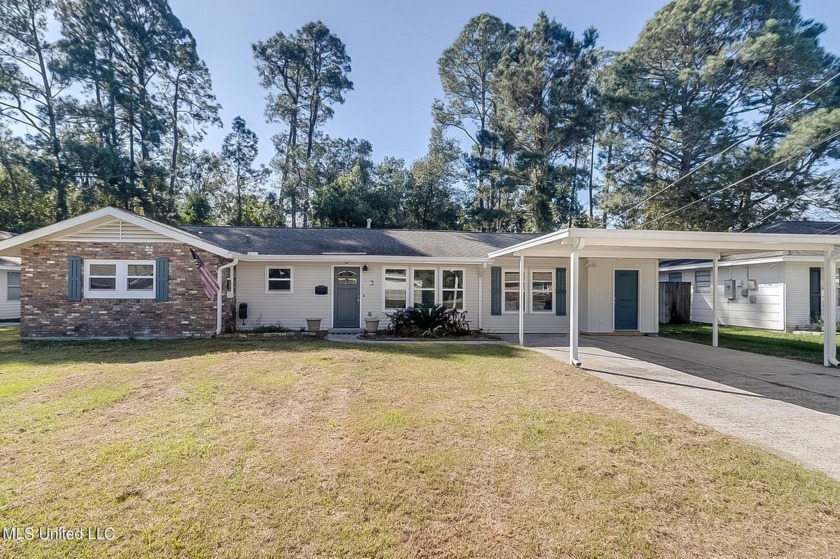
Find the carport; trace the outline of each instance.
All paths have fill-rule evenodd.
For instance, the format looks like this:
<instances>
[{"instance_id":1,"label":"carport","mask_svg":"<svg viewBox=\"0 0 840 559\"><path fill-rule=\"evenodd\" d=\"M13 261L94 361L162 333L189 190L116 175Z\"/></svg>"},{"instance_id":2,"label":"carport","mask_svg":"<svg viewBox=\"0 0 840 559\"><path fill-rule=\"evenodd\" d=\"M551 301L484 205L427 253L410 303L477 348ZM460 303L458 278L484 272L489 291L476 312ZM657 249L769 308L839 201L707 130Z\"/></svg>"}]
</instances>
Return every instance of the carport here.
<instances>
[{"instance_id":1,"label":"carport","mask_svg":"<svg viewBox=\"0 0 840 559\"><path fill-rule=\"evenodd\" d=\"M771 251L803 250L824 253L823 272L823 286L835 285L835 272L840 255L837 235L797 235L783 234L567 228L491 253L488 258L519 257L520 278L525 276L525 258L569 258L569 362L580 367L579 337L581 331L596 333L658 333L658 280L643 281L662 259L707 259L712 261L713 346L718 347L718 292L721 288L718 275L718 261L722 256L755 254ZM824 366L838 366L836 351L837 292L833 289L826 289L823 299L823 314L826 333L824 347ZM518 343L525 346L524 320L526 292L525 282L519 282L519 302ZM635 328L632 318L633 279L634 270L637 289Z\"/></svg>"}]
</instances>

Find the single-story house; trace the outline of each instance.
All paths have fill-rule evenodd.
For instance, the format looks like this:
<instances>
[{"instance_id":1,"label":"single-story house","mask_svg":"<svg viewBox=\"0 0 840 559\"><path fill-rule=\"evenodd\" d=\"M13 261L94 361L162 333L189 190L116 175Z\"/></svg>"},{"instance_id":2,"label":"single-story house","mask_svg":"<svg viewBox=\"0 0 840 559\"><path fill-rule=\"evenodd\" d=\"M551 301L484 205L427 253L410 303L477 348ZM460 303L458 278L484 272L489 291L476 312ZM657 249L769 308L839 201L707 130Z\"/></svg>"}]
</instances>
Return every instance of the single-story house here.
<instances>
[{"instance_id":1,"label":"single-story house","mask_svg":"<svg viewBox=\"0 0 840 559\"><path fill-rule=\"evenodd\" d=\"M720 324L785 331L806 329L821 320L826 285L836 291L840 289L837 277L828 285L823 278L824 255L818 251L800 250L777 250L760 253L723 256L718 263L722 288L718 292L718 315ZM712 323L711 278L713 261L706 259L680 259L660 261L659 282L685 282L691 284L691 318L693 322ZM789 221L771 224L756 229L755 233L793 235L837 235L840 239L840 222Z\"/></svg>"},{"instance_id":2,"label":"single-story house","mask_svg":"<svg viewBox=\"0 0 840 559\"><path fill-rule=\"evenodd\" d=\"M17 320L20 316L20 258L4 257L0 259L0 321ZM0 231L0 241L13 237L12 233Z\"/></svg>"},{"instance_id":3,"label":"single-story house","mask_svg":"<svg viewBox=\"0 0 840 559\"><path fill-rule=\"evenodd\" d=\"M302 328L308 319L321 319L324 329L359 329L366 318L378 318L385 327L388 312L417 304L439 303L467 311L473 329L518 334L521 343L529 333L568 334L572 362L578 364L579 333L658 333L658 271L660 259L711 258L714 264L723 256L782 250L814 250L824 255L824 270L836 270L837 236L584 229L570 228L547 234L533 234L365 229L306 229L250 227L172 226L114 208L104 208L0 242L0 256L21 258L21 335L24 339L83 337L203 337L231 330L277 324L290 328ZM831 336L826 345L826 364L836 363ZM210 273L221 287L208 297L207 282ZM239 308L246 303L248 316L240 319Z\"/></svg>"}]
</instances>

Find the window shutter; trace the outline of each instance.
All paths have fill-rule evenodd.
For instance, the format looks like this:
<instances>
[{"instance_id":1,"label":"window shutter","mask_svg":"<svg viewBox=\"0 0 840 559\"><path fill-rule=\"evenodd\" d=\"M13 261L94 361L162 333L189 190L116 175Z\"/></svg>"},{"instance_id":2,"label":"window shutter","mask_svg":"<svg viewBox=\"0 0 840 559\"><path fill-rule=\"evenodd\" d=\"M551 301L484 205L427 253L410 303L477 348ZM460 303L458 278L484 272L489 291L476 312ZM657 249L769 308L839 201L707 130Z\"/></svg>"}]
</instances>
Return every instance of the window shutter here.
<instances>
[{"instance_id":1,"label":"window shutter","mask_svg":"<svg viewBox=\"0 0 840 559\"><path fill-rule=\"evenodd\" d=\"M564 316L567 314L566 305L566 268L556 268L556 302L555 307L557 316Z\"/></svg>"},{"instance_id":2,"label":"window shutter","mask_svg":"<svg viewBox=\"0 0 840 559\"><path fill-rule=\"evenodd\" d=\"M491 315L502 315L502 272L501 267L491 267Z\"/></svg>"},{"instance_id":3,"label":"window shutter","mask_svg":"<svg viewBox=\"0 0 840 559\"><path fill-rule=\"evenodd\" d=\"M156 258L155 277L155 301L168 301L168 287L169 273L168 258Z\"/></svg>"},{"instance_id":4,"label":"window shutter","mask_svg":"<svg viewBox=\"0 0 840 559\"><path fill-rule=\"evenodd\" d=\"M82 301L82 258L78 256L68 256L68 301Z\"/></svg>"}]
</instances>

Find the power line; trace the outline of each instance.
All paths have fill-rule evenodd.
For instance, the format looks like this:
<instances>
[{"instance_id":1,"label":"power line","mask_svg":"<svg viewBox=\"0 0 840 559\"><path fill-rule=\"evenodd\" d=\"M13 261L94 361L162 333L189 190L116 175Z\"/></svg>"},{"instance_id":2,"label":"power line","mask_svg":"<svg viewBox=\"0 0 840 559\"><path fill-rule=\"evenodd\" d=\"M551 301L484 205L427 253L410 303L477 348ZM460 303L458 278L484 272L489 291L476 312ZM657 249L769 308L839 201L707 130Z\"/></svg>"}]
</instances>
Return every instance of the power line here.
<instances>
[{"instance_id":1,"label":"power line","mask_svg":"<svg viewBox=\"0 0 840 559\"><path fill-rule=\"evenodd\" d=\"M641 224L633 227L634 228L644 227L667 217L707 199L728 189L738 185L780 165L784 164L798 157L813 148L840 136L840 129L829 136L806 147L806 149L787 158L771 165L737 181L721 188L709 194L691 202L681 207L656 217Z\"/></svg>"},{"instance_id":2,"label":"power line","mask_svg":"<svg viewBox=\"0 0 840 559\"><path fill-rule=\"evenodd\" d=\"M648 196L632 206L618 213L616 217L623 217L627 213L641 206L665 191L673 187L686 178L692 175L709 164L715 159L725 154L749 139L748 135L721 151L711 156L698 166L656 192ZM814 89L798 100L786 109L761 125L760 130L782 118L789 116L791 110L827 85L832 81L840 76L840 71L820 84Z\"/></svg>"}]
</instances>

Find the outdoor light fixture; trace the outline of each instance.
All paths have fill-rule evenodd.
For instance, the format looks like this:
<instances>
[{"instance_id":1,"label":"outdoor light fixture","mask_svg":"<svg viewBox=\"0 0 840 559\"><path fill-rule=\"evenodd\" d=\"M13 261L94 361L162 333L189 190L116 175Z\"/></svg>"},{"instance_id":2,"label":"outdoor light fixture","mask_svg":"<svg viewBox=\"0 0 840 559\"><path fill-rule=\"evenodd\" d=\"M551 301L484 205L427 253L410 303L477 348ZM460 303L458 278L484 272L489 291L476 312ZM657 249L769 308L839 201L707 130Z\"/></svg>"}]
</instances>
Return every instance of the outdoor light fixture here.
<instances>
[{"instance_id":1,"label":"outdoor light fixture","mask_svg":"<svg viewBox=\"0 0 840 559\"><path fill-rule=\"evenodd\" d=\"M363 273L364 272L367 272L369 269L367 265L368 264L364 264L362 268Z\"/></svg>"}]
</instances>

